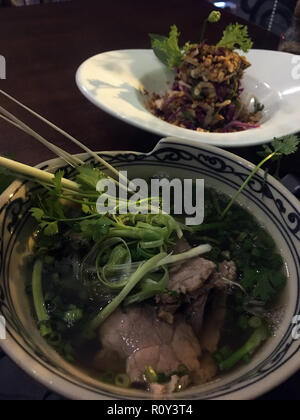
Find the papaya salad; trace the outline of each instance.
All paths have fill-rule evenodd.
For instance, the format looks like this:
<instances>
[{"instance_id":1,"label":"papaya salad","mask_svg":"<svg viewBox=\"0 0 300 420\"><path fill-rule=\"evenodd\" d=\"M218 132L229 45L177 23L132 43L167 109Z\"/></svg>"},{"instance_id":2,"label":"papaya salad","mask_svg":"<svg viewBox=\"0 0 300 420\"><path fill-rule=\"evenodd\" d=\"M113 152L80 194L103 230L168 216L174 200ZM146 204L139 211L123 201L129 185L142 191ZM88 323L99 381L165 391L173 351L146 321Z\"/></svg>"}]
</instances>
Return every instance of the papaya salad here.
<instances>
[{"instance_id":1,"label":"papaya salad","mask_svg":"<svg viewBox=\"0 0 300 420\"><path fill-rule=\"evenodd\" d=\"M169 37L151 34L152 48L156 56L167 66L175 72L175 78L171 88L162 94L153 93L147 101L147 107L152 114L169 123L184 128L204 132L216 132L225 133L242 131L259 127L259 123L262 118L264 106L252 95L248 95L248 100L242 100L241 96L243 92L242 81L246 69L251 66L246 57L239 53L236 48L246 53L252 48L253 44L248 35L248 28L237 23L229 25L224 31L222 39L215 45L211 45L204 39L206 24L218 22L221 17L220 12L212 12L203 25L200 43L192 44L187 42L183 48L179 47L179 40L180 34L175 24L171 28Z\"/></svg>"}]
</instances>

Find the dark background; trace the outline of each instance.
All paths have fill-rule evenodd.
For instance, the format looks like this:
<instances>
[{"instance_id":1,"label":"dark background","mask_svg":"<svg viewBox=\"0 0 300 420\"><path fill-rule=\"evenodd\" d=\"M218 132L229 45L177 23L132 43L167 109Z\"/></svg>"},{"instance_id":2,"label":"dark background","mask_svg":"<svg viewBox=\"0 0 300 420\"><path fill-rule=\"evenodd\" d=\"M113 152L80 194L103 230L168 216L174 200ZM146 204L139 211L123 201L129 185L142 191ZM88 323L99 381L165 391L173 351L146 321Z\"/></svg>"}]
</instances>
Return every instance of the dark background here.
<instances>
[{"instance_id":1,"label":"dark background","mask_svg":"<svg viewBox=\"0 0 300 420\"><path fill-rule=\"evenodd\" d=\"M275 0L235 0L223 1L209 0L210 3L218 6L230 11L231 12L263 27L268 28L271 11ZM279 3L275 20L272 30L279 35L284 32L285 32L290 23L297 0L280 0ZM0 0L0 6L5 7L9 7L13 5L43 4L52 2L71 1L73 0Z\"/></svg>"},{"instance_id":2,"label":"dark background","mask_svg":"<svg viewBox=\"0 0 300 420\"><path fill-rule=\"evenodd\" d=\"M274 4L274 0L233 0L220 2L215 0L210 0L210 3L217 4L226 3L221 6L227 8L230 12L242 17L253 23L254 23L268 29L272 10ZM272 30L275 33L279 35L285 33L290 24L297 1L298 0L280 0L278 4L277 12L275 16L274 23Z\"/></svg>"}]
</instances>

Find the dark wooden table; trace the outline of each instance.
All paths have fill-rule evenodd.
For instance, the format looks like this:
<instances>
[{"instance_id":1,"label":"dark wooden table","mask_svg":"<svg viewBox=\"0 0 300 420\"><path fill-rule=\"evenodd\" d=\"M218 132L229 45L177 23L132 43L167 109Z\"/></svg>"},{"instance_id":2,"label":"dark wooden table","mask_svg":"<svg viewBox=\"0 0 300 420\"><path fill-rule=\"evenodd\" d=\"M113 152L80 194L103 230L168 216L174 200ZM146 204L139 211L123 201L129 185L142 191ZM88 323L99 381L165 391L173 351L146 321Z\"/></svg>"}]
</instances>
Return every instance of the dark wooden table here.
<instances>
[{"instance_id":1,"label":"dark wooden table","mask_svg":"<svg viewBox=\"0 0 300 420\"><path fill-rule=\"evenodd\" d=\"M0 9L0 54L7 58L7 80L0 82L0 88L12 94L37 111L84 142L94 150L127 150L150 151L160 138L128 125L104 113L88 102L79 92L75 84L75 72L79 65L90 56L109 50L131 48L149 48L148 32L167 33L170 24L176 23L187 40L195 40L199 36L201 19L207 16L213 7L204 1L184 0L143 1L125 0L103 1L95 0L74 0L73 2L29 7ZM52 156L47 150L23 134L1 122L0 127L0 154L13 153L17 160L31 164L35 164ZM1 103L25 118L27 122L56 143L75 153L77 149L48 129L1 99ZM299 390L300 376L298 375L264 398L269 399L299 399L300 394ZM249 28L256 48L277 49L279 38L251 24ZM222 30L227 24L237 19L225 13L221 25L210 27L209 40L214 41L220 39ZM283 169L284 172L291 171L300 175L299 155L288 160ZM253 161L257 160L255 148L234 150L239 154Z\"/></svg>"}]
</instances>

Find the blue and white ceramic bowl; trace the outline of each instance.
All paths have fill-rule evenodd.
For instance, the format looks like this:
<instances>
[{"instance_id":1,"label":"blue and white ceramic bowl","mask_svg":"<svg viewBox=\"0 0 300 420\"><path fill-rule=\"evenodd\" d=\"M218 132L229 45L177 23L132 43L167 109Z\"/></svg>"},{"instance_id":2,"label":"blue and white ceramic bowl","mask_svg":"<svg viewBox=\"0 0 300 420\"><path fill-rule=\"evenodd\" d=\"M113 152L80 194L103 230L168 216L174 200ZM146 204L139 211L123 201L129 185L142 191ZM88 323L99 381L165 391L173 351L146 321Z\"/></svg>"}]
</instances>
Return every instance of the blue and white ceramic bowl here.
<instances>
[{"instance_id":1,"label":"blue and white ceramic bowl","mask_svg":"<svg viewBox=\"0 0 300 420\"><path fill-rule=\"evenodd\" d=\"M28 212L30 205L30 191L37 187L30 183L16 181L0 198L1 251L0 315L6 318L7 328L7 340L0 340L0 344L6 353L25 371L49 388L67 397L74 399L142 399L151 397L136 390L124 390L100 383L91 378L87 374L62 360L41 338L35 324L25 290L25 280L30 274L24 267L32 248L32 239L33 223ZM300 341L295 340L292 333L295 327L292 321L295 316L300 315L300 203L279 182L269 176L266 184L262 170L239 198L240 204L248 208L272 235L285 261L288 284L278 308L278 325L275 334L255 356L249 365L245 365L212 383L192 388L181 393L168 397L174 399L253 399L265 393L285 380L300 369ZM207 186L211 186L223 193L232 195L253 169L253 165L242 159L226 151L191 141L183 143L179 140L170 138L162 140L151 154L140 154L132 152L111 152L101 154L112 164L119 169L126 169L131 177L147 177L158 172L182 178L204 178ZM39 166L46 170L53 171L65 166L62 160L56 159ZM72 169L66 168L68 175L72 177ZM84 159L89 160L88 155L83 155Z\"/></svg>"}]
</instances>

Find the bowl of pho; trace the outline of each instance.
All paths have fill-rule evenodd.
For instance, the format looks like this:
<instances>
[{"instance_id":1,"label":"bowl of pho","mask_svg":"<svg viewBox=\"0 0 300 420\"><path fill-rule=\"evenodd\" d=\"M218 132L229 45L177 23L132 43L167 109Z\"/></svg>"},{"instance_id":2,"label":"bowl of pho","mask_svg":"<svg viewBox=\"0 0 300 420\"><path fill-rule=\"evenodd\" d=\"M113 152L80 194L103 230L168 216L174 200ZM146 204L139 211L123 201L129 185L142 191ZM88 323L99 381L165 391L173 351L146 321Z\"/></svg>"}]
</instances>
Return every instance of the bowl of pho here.
<instances>
[{"instance_id":1,"label":"bowl of pho","mask_svg":"<svg viewBox=\"0 0 300 420\"><path fill-rule=\"evenodd\" d=\"M61 159L55 159L39 165L39 169L56 175L51 180L17 179L1 196L1 257L0 312L2 322L6 322L6 339L0 342L5 352L25 371L49 388L71 399L254 399L280 384L299 369L297 322L300 314L300 234L299 201L277 180L259 168L270 159L295 152L297 140L290 136L264 148L262 164L257 167L233 154L214 147L172 138L163 139L149 155L132 152L106 152L98 154L115 169L113 174L88 154L78 155L81 164L74 169Z\"/></svg>"}]
</instances>

